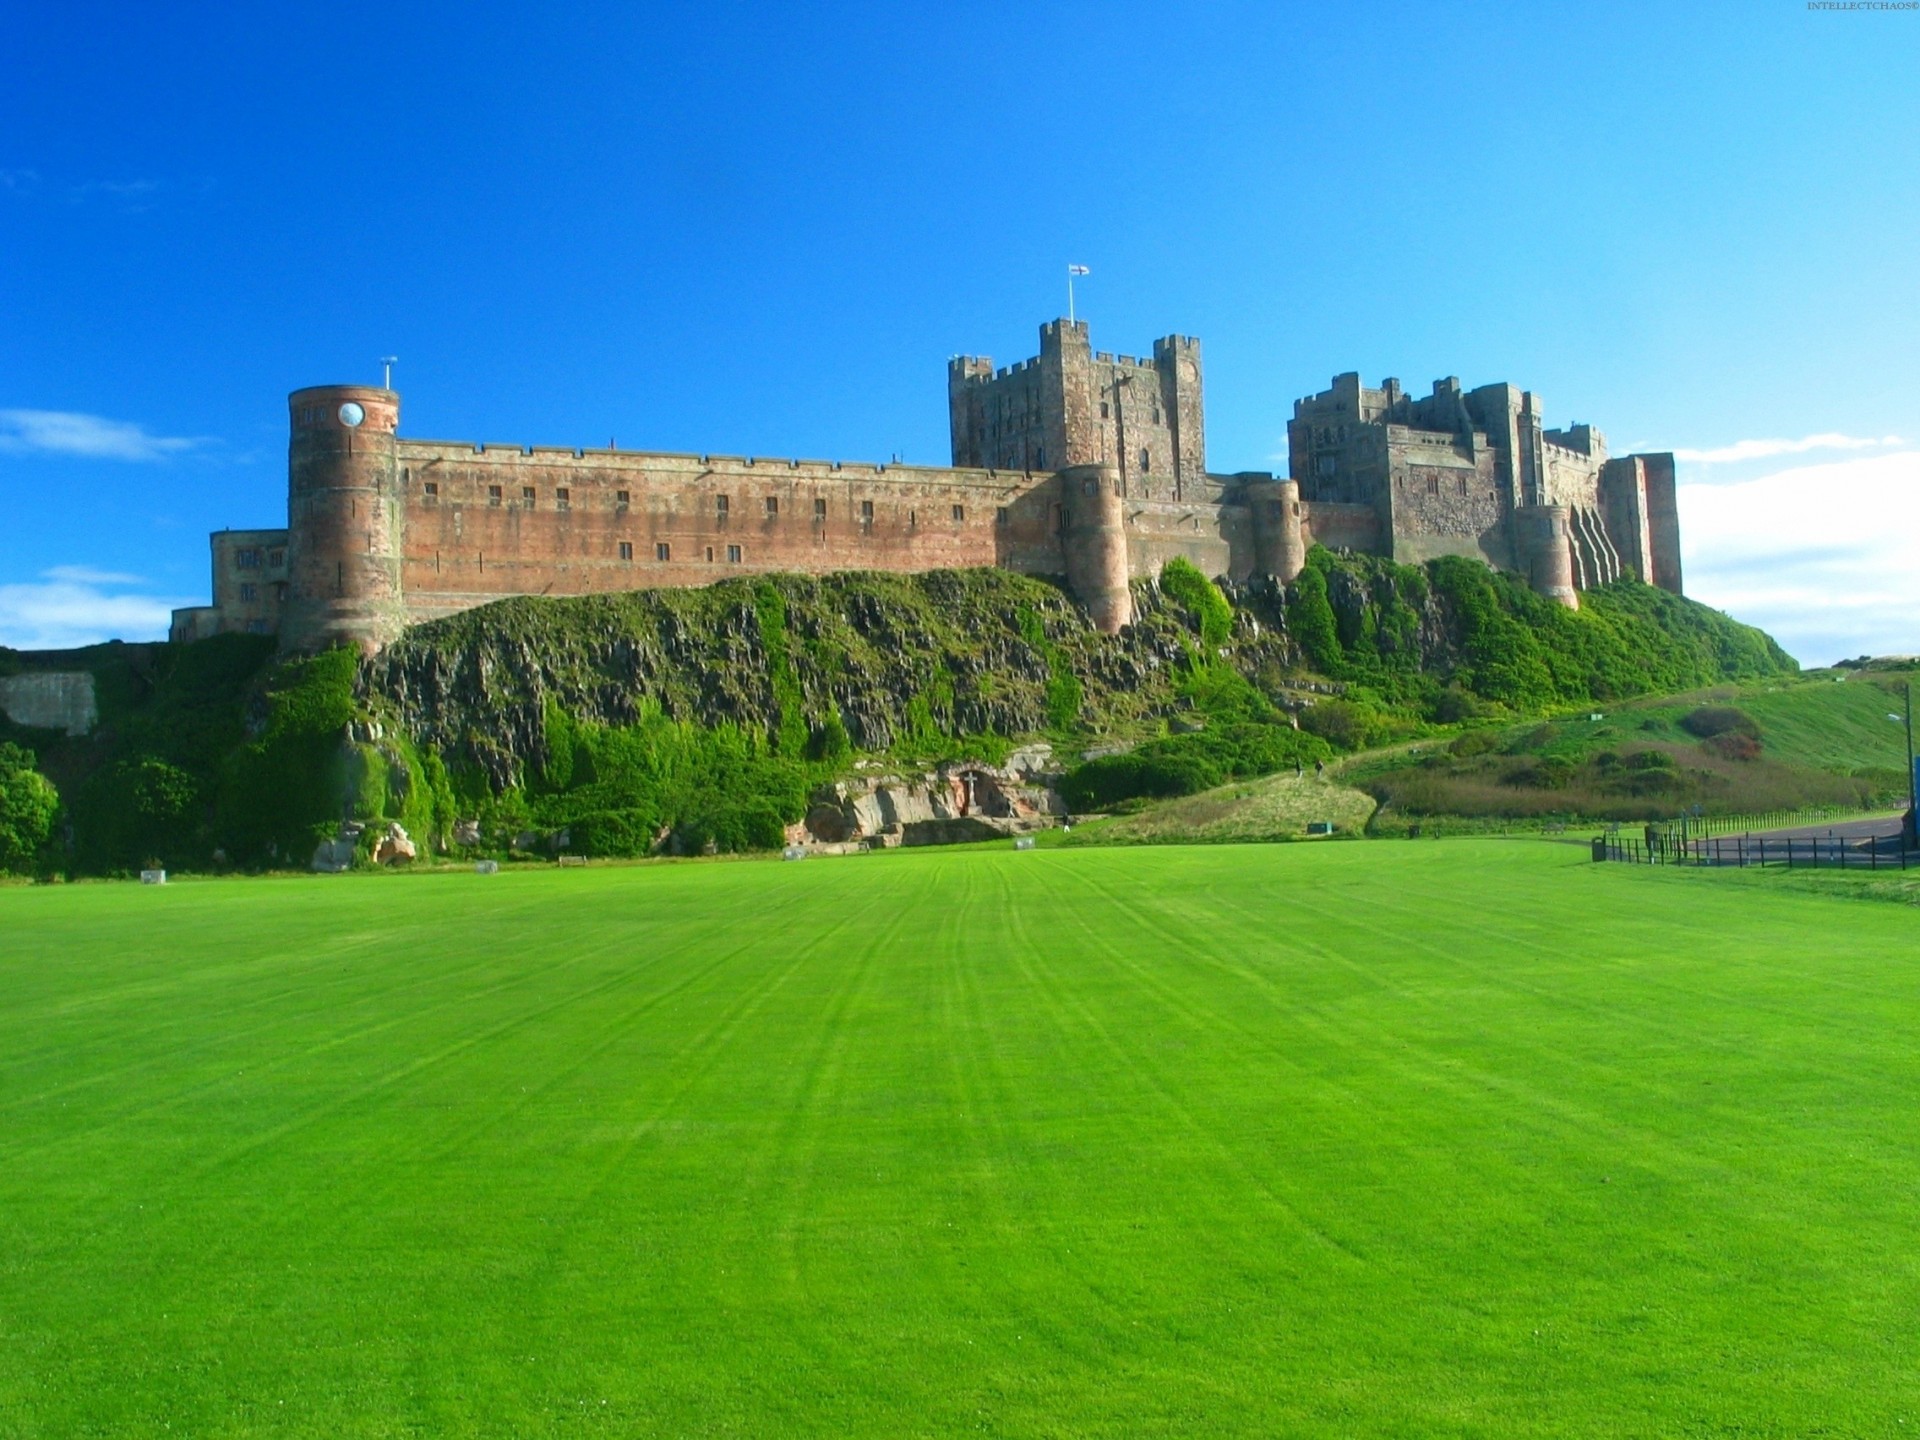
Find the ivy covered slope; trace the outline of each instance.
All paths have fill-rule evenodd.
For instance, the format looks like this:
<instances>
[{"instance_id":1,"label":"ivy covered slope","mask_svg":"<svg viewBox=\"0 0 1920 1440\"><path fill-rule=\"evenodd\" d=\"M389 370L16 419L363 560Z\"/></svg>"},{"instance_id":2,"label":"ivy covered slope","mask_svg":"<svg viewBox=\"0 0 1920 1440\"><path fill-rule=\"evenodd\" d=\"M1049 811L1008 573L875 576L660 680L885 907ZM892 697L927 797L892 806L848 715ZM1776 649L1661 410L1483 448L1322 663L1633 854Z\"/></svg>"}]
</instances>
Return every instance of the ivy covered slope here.
<instances>
[{"instance_id":1,"label":"ivy covered slope","mask_svg":"<svg viewBox=\"0 0 1920 1440\"><path fill-rule=\"evenodd\" d=\"M1500 712L1526 716L1557 708L1797 672L1798 666L1767 634L1696 602L1627 579L1581 594L1581 609L1573 612L1532 592L1519 580L1463 558L1446 557L1415 568L1372 557L1338 556L1316 546L1296 583L1281 600L1269 588L1254 613L1278 613L1296 646L1300 666L1348 685L1349 741L1387 737L1397 719L1416 717L1443 724Z\"/></svg>"},{"instance_id":2,"label":"ivy covered slope","mask_svg":"<svg viewBox=\"0 0 1920 1440\"><path fill-rule=\"evenodd\" d=\"M60 815L47 826L45 789L18 782L19 837L47 833L32 864L87 873L125 871L157 859L174 868L300 866L344 818L397 821L427 847L458 841L496 850L564 826L587 853L642 853L669 835L680 849L776 845L815 785L844 773L862 752L910 764L949 758L997 759L1019 742L1046 737L1071 761L1067 798L1080 808L1186 792L1485 713L1518 715L1787 672L1794 666L1764 635L1696 604L1630 582L1589 593L1575 614L1472 562L1444 560L1419 568L1316 551L1296 586L1260 582L1226 592L1181 561L1136 588L1136 622L1119 636L1101 636L1057 585L999 570L757 577L704 587L586 598L510 600L415 628L370 661L342 651L283 664L261 637L226 636L188 646L109 646L61 657L0 654L0 669L86 667L94 672L102 723L85 738L0 725L14 775L31 768L56 787Z\"/></svg>"}]
</instances>

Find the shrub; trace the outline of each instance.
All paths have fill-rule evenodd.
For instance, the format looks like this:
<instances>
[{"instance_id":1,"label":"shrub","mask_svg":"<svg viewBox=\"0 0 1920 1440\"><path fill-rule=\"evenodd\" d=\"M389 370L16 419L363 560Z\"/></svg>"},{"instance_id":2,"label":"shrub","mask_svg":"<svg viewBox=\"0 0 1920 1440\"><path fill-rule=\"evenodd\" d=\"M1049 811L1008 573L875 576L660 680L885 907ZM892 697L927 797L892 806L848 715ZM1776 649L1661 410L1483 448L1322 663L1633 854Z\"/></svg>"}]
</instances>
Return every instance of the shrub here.
<instances>
[{"instance_id":1,"label":"shrub","mask_svg":"<svg viewBox=\"0 0 1920 1440\"><path fill-rule=\"evenodd\" d=\"M849 757L852 751L851 741L844 723L837 712L833 712L810 733L807 751L808 759L818 762L837 765Z\"/></svg>"},{"instance_id":2,"label":"shrub","mask_svg":"<svg viewBox=\"0 0 1920 1440\"><path fill-rule=\"evenodd\" d=\"M600 857L627 857L644 856L651 852L655 831L644 813L634 810L608 810L589 812L575 817L569 824L571 848L575 853Z\"/></svg>"},{"instance_id":3,"label":"shrub","mask_svg":"<svg viewBox=\"0 0 1920 1440\"><path fill-rule=\"evenodd\" d=\"M0 743L0 873L29 871L42 854L52 834L59 803L58 794L52 782L36 770L34 753L13 744Z\"/></svg>"},{"instance_id":4,"label":"shrub","mask_svg":"<svg viewBox=\"0 0 1920 1440\"><path fill-rule=\"evenodd\" d=\"M1185 558L1176 555L1163 565L1159 579L1162 591L1185 607L1194 617L1203 643L1211 648L1224 644L1231 635L1234 619L1233 609L1217 586Z\"/></svg>"},{"instance_id":5,"label":"shrub","mask_svg":"<svg viewBox=\"0 0 1920 1440\"><path fill-rule=\"evenodd\" d=\"M1070 772L1062 783L1061 794L1075 810L1102 809L1135 798L1164 798L1195 793L1237 779L1250 778L1324 759L1330 752L1324 741L1280 724L1246 723L1224 725L1217 729L1151 741L1126 754L1088 761Z\"/></svg>"},{"instance_id":6,"label":"shrub","mask_svg":"<svg viewBox=\"0 0 1920 1440\"><path fill-rule=\"evenodd\" d=\"M1349 751L1361 748L1366 742L1369 732L1369 716L1359 707L1343 699L1327 699L1310 706L1299 715L1301 730L1325 740L1336 748Z\"/></svg>"},{"instance_id":7,"label":"shrub","mask_svg":"<svg viewBox=\"0 0 1920 1440\"><path fill-rule=\"evenodd\" d=\"M1761 731L1756 722L1742 710L1727 706L1703 706L1693 710L1680 721L1681 727L1700 739L1711 739L1722 735L1735 734L1747 737L1757 742L1761 737Z\"/></svg>"},{"instance_id":8,"label":"shrub","mask_svg":"<svg viewBox=\"0 0 1920 1440\"><path fill-rule=\"evenodd\" d=\"M1733 730L1711 736L1702 741L1702 748L1725 759L1740 761L1750 761L1758 759L1763 751L1759 740L1750 735Z\"/></svg>"}]
</instances>

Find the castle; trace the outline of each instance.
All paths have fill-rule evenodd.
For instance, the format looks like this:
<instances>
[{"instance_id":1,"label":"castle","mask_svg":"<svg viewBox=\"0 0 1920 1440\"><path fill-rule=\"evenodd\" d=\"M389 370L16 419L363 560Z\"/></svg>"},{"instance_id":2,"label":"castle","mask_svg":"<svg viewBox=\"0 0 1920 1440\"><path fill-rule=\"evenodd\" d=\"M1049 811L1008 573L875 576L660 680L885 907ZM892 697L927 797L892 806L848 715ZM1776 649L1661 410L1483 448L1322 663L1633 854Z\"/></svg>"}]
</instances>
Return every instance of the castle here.
<instances>
[{"instance_id":1,"label":"castle","mask_svg":"<svg viewBox=\"0 0 1920 1440\"><path fill-rule=\"evenodd\" d=\"M1086 322L1057 319L1041 327L1039 356L996 371L988 357L955 357L947 374L953 464L934 467L430 441L399 436L400 396L390 389L335 384L292 393L287 527L213 534L213 604L174 611L171 639L182 642L226 631L278 634L283 649L305 651L345 642L373 651L410 625L511 596L584 594L711 582L748 572L996 566L1063 579L1100 629L1113 633L1131 620L1130 581L1181 555L1211 576L1296 578L1312 543L1417 561L1458 553L1525 575L1539 592L1576 607L1580 590L1626 575L1678 592L1682 589L1672 455L1612 457L1592 426L1544 430L1538 396L1501 383L1465 391L1450 377L1416 400L1390 378L1376 391L1349 373L1295 406L1289 426L1289 476L1207 471L1200 342L1171 335L1140 357L1092 351Z\"/></svg>"}]
</instances>

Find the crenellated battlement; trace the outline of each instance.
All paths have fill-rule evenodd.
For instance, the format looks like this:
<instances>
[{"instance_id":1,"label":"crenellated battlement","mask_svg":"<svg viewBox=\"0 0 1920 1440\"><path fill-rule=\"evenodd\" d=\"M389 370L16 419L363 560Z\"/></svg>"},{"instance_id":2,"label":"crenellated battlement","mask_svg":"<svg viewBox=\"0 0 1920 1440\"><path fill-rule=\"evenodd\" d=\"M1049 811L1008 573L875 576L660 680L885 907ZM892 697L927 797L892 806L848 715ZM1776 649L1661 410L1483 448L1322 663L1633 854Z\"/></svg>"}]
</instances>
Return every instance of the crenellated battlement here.
<instances>
[{"instance_id":1,"label":"crenellated battlement","mask_svg":"<svg viewBox=\"0 0 1920 1440\"><path fill-rule=\"evenodd\" d=\"M371 386L312 386L289 396L288 529L215 536L215 604L176 612L178 637L276 627L286 648L311 649L343 642L376 649L409 624L514 595L572 595L705 583L758 571L915 570L988 565L1065 578L1103 630L1129 623L1129 582L1178 555L1216 576L1294 578L1313 543L1419 560L1456 552L1529 575L1542 591L1574 604L1579 590L1626 573L1680 589L1672 456L1608 457L1603 435L1589 424L1545 430L1538 396L1501 383L1468 391L1452 376L1415 400L1390 378L1377 391L1346 371L1325 392L1296 401L1289 429L1290 477L1207 472L1201 341L1177 333L1156 339L1147 355L1092 349L1087 321L1054 319L1039 327L1039 353L997 368L987 355L955 355L947 362L952 458L948 466L402 437L398 394Z\"/></svg>"}]
</instances>

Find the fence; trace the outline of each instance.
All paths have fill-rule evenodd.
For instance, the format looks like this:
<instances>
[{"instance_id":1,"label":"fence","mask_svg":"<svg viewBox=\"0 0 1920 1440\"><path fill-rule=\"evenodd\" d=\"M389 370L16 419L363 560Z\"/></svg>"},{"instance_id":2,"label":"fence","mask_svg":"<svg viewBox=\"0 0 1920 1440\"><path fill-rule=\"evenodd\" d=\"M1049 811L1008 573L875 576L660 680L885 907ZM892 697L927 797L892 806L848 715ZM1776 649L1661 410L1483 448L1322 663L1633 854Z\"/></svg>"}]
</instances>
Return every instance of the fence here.
<instances>
[{"instance_id":1,"label":"fence","mask_svg":"<svg viewBox=\"0 0 1920 1440\"><path fill-rule=\"evenodd\" d=\"M1682 822L1689 838L1705 838L1809 826L1824 821L1848 818L1859 812L1842 807L1819 806L1792 810L1778 810L1756 814L1715 816L1689 816Z\"/></svg>"},{"instance_id":2,"label":"fence","mask_svg":"<svg viewBox=\"0 0 1920 1440\"><path fill-rule=\"evenodd\" d=\"M1910 855L1904 834L1869 837L1775 837L1746 835L1683 839L1678 836L1654 833L1645 840L1608 835L1593 838L1593 860L1639 864L1717 867L1783 866L1789 868L1888 870L1920 868L1920 855Z\"/></svg>"}]
</instances>

